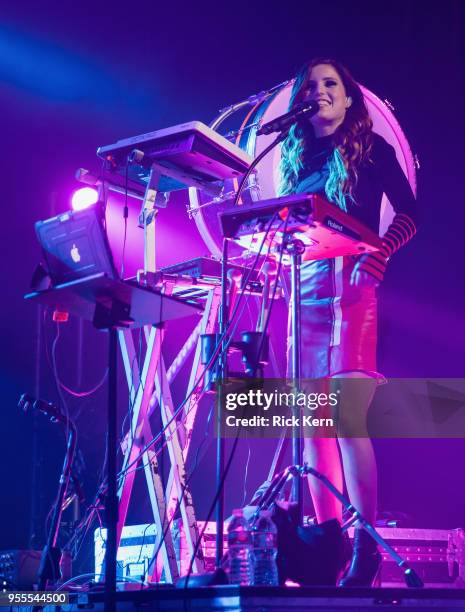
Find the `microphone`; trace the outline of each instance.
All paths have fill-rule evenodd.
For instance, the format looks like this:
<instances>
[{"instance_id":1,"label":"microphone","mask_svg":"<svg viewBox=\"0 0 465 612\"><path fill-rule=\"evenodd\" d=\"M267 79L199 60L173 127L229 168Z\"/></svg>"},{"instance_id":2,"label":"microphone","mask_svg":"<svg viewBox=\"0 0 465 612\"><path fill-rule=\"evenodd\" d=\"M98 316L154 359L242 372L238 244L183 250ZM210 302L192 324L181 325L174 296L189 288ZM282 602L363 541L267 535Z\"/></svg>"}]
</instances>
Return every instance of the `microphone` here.
<instances>
[{"instance_id":1,"label":"microphone","mask_svg":"<svg viewBox=\"0 0 465 612\"><path fill-rule=\"evenodd\" d=\"M295 105L293 109L287 113L265 124L257 131L257 135L267 135L276 132L282 132L286 130L299 119L304 116L309 118L316 114L319 110L319 106L318 102L314 100L305 102Z\"/></svg>"},{"instance_id":2,"label":"microphone","mask_svg":"<svg viewBox=\"0 0 465 612\"><path fill-rule=\"evenodd\" d=\"M18 407L26 413L33 409L37 410L44 413L51 418L57 421L64 421L64 417L55 405L47 402L41 399L37 399L25 393L19 398Z\"/></svg>"}]
</instances>

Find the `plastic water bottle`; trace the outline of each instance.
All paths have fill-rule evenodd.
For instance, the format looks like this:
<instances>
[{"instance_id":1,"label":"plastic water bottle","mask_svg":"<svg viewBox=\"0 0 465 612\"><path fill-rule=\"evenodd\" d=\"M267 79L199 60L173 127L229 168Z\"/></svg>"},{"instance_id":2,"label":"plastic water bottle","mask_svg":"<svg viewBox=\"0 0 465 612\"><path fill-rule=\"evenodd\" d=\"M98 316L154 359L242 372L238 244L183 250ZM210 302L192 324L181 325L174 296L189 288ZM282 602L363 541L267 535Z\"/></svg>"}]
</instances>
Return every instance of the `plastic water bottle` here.
<instances>
[{"instance_id":1,"label":"plastic water bottle","mask_svg":"<svg viewBox=\"0 0 465 612\"><path fill-rule=\"evenodd\" d=\"M277 528L271 517L271 511L261 511L259 517L252 530L253 538L253 550L255 559L254 576L254 585L259 586L275 586L279 584L278 572L276 560L277 554Z\"/></svg>"},{"instance_id":2,"label":"plastic water bottle","mask_svg":"<svg viewBox=\"0 0 465 612\"><path fill-rule=\"evenodd\" d=\"M228 526L228 538L229 576L229 580L231 584L249 585L253 584L254 565L252 536L247 519L245 517L242 509L235 509L233 512L233 517Z\"/></svg>"}]
</instances>

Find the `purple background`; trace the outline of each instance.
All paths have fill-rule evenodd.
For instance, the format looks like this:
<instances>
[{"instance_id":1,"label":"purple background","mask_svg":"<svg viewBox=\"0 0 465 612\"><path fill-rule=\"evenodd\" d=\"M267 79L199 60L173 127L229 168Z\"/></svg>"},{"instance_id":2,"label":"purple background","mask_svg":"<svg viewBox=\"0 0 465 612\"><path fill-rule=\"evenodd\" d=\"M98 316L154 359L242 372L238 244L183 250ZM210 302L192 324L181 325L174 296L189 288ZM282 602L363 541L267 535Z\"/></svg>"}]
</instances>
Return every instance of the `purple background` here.
<instances>
[{"instance_id":1,"label":"purple background","mask_svg":"<svg viewBox=\"0 0 465 612\"><path fill-rule=\"evenodd\" d=\"M34 392L37 309L21 300L40 255L32 223L67 209L77 167L99 170L95 148L121 138L196 119L209 123L220 108L287 79L307 58L317 55L335 56L349 66L357 80L381 97L394 103L395 113L421 163L418 194L423 212L423 225L415 240L392 260L382 290L380 317L380 371L392 376L464 377L463 193L465 6L460 0L446 0L427 9L423 3L408 1L383 3L309 2L140 2L118 6L114 3L63 2L13 3L4 8L0 34L0 69L3 220L1 226L3 298L2 302L1 407L3 505L0 510L0 547L27 547L34 531L33 546L41 547L44 518L53 497L63 449L62 434L43 418L39 418L39 494L31 511L31 421L16 409L17 397L24 391ZM463 460L465 440L375 441L380 470L380 510L407 512L415 526L442 527L464 526L465 510ZM105 371L106 337L85 325L81 381L78 375L79 357L76 353L77 320L63 328L57 354L60 377L72 388L88 389L97 383ZM90 500L103 456L106 387L86 400L69 400L68 405L78 420L84 484ZM181 197L160 218L160 265L173 263L207 251L192 221L188 220ZM213 444L209 435L193 481L194 501L202 519L214 494ZM227 511L242 502L248 443L241 443L227 488ZM248 496L265 477L273 449L267 442L263 449L253 444L247 486ZM46 352L41 352L40 396L55 401L57 396ZM146 520L147 498L141 493L134 520ZM48 352L56 330L48 318L43 327ZM176 340L169 340L168 357L176 352ZM199 425L208 410L203 406ZM203 424L195 435L202 438Z\"/></svg>"}]
</instances>

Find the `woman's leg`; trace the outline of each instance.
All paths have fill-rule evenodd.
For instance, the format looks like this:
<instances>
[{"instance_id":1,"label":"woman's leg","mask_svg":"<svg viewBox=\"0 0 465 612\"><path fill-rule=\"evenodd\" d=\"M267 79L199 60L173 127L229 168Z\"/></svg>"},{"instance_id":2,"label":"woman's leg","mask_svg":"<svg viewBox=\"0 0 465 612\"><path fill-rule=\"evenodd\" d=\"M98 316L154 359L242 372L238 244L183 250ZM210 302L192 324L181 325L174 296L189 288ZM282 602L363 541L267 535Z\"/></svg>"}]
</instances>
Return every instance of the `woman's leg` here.
<instances>
[{"instance_id":1,"label":"woman's leg","mask_svg":"<svg viewBox=\"0 0 465 612\"><path fill-rule=\"evenodd\" d=\"M340 401L339 414L341 418L342 432L339 442L347 491L352 505L373 525L376 519L377 497L377 470L373 447L366 428L367 414L378 382L358 372L346 372L337 377L346 379L336 381L340 386ZM359 528L355 530L352 561L349 570L340 582L340 586L372 586L379 575L381 560L376 543L363 529Z\"/></svg>"},{"instance_id":2,"label":"woman's leg","mask_svg":"<svg viewBox=\"0 0 465 612\"><path fill-rule=\"evenodd\" d=\"M341 464L336 438L314 438L304 438L304 460L312 467L327 477L340 492L343 488L343 484ZM319 479L312 476L308 476L308 483L318 523L321 523L327 520L336 518L341 523L342 521L342 507L340 503Z\"/></svg>"},{"instance_id":3,"label":"woman's leg","mask_svg":"<svg viewBox=\"0 0 465 612\"><path fill-rule=\"evenodd\" d=\"M347 492L351 502L369 522L374 523L376 519L377 499L377 472L376 461L372 443L366 428L367 415L377 384L376 380L360 372L346 372L332 377L338 379L337 383L341 385L339 413L342 417L342 429L343 435L338 440L342 458L343 470ZM348 379L347 385L340 379Z\"/></svg>"},{"instance_id":4,"label":"woman's leg","mask_svg":"<svg viewBox=\"0 0 465 612\"><path fill-rule=\"evenodd\" d=\"M339 440L346 486L348 495L350 500L353 505L370 523L374 524L376 519L377 505L377 470L375 457L372 443L369 438L347 438Z\"/></svg>"}]
</instances>

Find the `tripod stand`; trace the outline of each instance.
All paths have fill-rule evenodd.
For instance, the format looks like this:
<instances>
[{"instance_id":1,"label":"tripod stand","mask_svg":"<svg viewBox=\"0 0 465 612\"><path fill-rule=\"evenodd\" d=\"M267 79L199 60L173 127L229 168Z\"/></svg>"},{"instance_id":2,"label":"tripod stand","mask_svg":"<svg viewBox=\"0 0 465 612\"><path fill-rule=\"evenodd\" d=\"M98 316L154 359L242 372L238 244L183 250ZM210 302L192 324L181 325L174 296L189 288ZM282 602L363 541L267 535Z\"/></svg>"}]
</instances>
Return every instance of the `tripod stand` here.
<instances>
[{"instance_id":1,"label":"tripod stand","mask_svg":"<svg viewBox=\"0 0 465 612\"><path fill-rule=\"evenodd\" d=\"M302 465L295 464L287 467L274 478L267 489L263 493L260 501L251 519L252 524L258 517L261 511L270 508L283 488L291 477L294 483L297 481L302 482L302 478L311 475L319 479L322 483L341 503L352 518L347 522L343 529L356 522L358 522L381 547L387 552L402 571L407 586L411 588L419 588L423 587L423 583L421 579L418 575L408 564L377 532L371 523L366 520L363 516L337 488L333 485L329 479L319 472L306 464Z\"/></svg>"}]
</instances>

